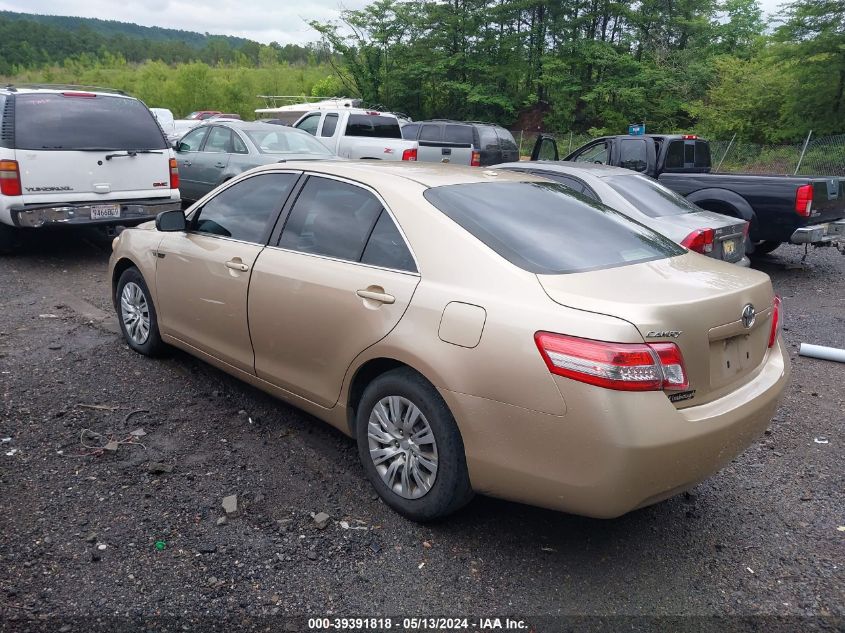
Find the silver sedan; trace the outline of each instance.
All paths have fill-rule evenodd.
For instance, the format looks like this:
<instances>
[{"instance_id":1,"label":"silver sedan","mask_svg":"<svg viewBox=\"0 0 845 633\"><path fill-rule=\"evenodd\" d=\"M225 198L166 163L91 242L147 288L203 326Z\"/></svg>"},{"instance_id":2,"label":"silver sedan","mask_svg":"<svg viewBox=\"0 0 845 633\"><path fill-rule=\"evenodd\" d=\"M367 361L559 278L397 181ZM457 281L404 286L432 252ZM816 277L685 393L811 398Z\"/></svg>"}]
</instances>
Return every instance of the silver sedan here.
<instances>
[{"instance_id":1,"label":"silver sedan","mask_svg":"<svg viewBox=\"0 0 845 633\"><path fill-rule=\"evenodd\" d=\"M750 265L745 253L748 223L743 220L702 209L649 177L627 169L596 164L555 161L526 162L499 164L495 168L527 172L554 180L587 197L611 207L662 234L685 247L708 256L744 266Z\"/></svg>"},{"instance_id":2,"label":"silver sedan","mask_svg":"<svg viewBox=\"0 0 845 633\"><path fill-rule=\"evenodd\" d=\"M180 177L180 192L183 200L196 201L214 188L241 173L257 166L291 160L315 160L336 159L337 157L310 135L297 129L257 122L244 122L232 120L222 121L213 119L194 128L174 144Z\"/></svg>"}]
</instances>

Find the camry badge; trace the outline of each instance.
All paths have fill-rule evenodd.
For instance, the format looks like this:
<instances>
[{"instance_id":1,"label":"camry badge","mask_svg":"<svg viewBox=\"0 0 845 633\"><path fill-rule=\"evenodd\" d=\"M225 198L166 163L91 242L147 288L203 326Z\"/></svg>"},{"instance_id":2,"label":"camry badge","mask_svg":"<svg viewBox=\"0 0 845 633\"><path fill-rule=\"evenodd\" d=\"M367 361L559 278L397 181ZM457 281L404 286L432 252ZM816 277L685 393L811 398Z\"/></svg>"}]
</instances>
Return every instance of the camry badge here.
<instances>
[{"instance_id":1,"label":"camry badge","mask_svg":"<svg viewBox=\"0 0 845 633\"><path fill-rule=\"evenodd\" d=\"M750 329L754 325L756 318L756 312L754 307L751 303L744 306L741 315L741 320L743 325L746 329Z\"/></svg>"},{"instance_id":2,"label":"camry badge","mask_svg":"<svg viewBox=\"0 0 845 633\"><path fill-rule=\"evenodd\" d=\"M646 338L678 338L682 333L682 331L670 330L663 331L650 331L646 334Z\"/></svg>"}]
</instances>

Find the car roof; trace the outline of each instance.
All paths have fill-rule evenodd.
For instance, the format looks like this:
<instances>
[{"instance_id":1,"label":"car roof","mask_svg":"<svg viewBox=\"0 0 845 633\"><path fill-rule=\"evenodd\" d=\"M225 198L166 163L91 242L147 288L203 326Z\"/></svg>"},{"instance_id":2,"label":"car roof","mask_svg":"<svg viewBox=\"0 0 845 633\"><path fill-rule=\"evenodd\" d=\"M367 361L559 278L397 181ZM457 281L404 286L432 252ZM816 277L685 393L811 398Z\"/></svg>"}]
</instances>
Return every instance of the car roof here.
<instances>
[{"instance_id":1,"label":"car roof","mask_svg":"<svg viewBox=\"0 0 845 633\"><path fill-rule=\"evenodd\" d=\"M638 173L624 168L593 163L569 161L521 161L496 165L497 168L530 170L535 169L564 174L576 175L584 173L601 178L612 176L634 175Z\"/></svg>"},{"instance_id":2,"label":"car roof","mask_svg":"<svg viewBox=\"0 0 845 633\"><path fill-rule=\"evenodd\" d=\"M462 184L509 181L518 182L548 182L541 177L490 168L483 168L435 163L399 161L331 161L290 161L258 167L253 171L271 171L279 169L300 169L311 172L319 172L358 181L378 189L379 185L387 180L413 182L428 187Z\"/></svg>"},{"instance_id":3,"label":"car roof","mask_svg":"<svg viewBox=\"0 0 845 633\"><path fill-rule=\"evenodd\" d=\"M31 94L35 93L50 94L60 94L66 92L83 92L95 94L99 96L113 96L131 99L136 99L120 90L99 87L79 85L43 84L8 84L0 88L0 92L7 94Z\"/></svg>"},{"instance_id":4,"label":"car roof","mask_svg":"<svg viewBox=\"0 0 845 633\"><path fill-rule=\"evenodd\" d=\"M245 121L234 119L209 119L202 122L197 127L203 126L207 127L212 125L216 125L228 127L245 131L256 130L266 131L268 128L267 124L259 121ZM272 128L275 132L277 127L286 127L291 131L296 130L297 132L306 133L294 128L287 126L275 126Z\"/></svg>"}]
</instances>

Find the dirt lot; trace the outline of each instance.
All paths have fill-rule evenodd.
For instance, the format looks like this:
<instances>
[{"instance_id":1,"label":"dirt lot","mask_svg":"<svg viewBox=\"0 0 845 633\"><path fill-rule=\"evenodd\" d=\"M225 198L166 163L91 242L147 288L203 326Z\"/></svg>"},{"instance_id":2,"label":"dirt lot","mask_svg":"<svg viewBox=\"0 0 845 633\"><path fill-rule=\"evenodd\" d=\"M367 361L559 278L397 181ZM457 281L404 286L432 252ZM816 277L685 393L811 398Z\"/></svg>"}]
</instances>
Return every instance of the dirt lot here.
<instances>
[{"instance_id":1,"label":"dirt lot","mask_svg":"<svg viewBox=\"0 0 845 633\"><path fill-rule=\"evenodd\" d=\"M845 616L845 365L797 357L800 341L845 347L845 258L833 250L816 251L801 268L799 247L782 247L761 264L786 302L786 337L793 359L793 381L770 429L728 468L684 495L613 521L591 520L481 497L447 522L422 527L397 516L375 497L360 468L353 442L332 429L182 353L154 361L131 352L118 336L105 281L108 252L70 235L45 241L21 256L0 259L0 439L0 629L80 630L85 616L112 630L143 617L177 617L181 630L199 630L222 622L239 626L273 626L283 615L450 616L520 615L540 631L597 626L609 620L545 620L542 616L685 616L673 630L688 630L710 620L688 616L767 616L763 630L837 629ZM139 426L147 435L100 454L85 447L103 445L110 436L123 441ZM236 493L245 507L240 516L223 522L222 498ZM311 513L329 513L328 526L319 530ZM635 620L620 619L614 630L631 629Z\"/></svg>"}]
</instances>

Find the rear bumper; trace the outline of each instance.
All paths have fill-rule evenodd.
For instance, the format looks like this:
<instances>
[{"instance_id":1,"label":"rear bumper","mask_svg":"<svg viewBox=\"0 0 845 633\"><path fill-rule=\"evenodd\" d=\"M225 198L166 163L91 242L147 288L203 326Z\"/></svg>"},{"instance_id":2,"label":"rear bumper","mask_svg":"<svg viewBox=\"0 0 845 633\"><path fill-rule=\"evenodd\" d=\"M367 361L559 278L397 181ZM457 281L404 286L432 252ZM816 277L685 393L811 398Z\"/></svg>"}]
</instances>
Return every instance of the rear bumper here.
<instances>
[{"instance_id":1,"label":"rear bumper","mask_svg":"<svg viewBox=\"0 0 845 633\"><path fill-rule=\"evenodd\" d=\"M520 502L600 518L612 518L675 495L701 481L727 464L765 430L775 411L789 376L789 359L780 342L772 348L754 378L726 397L697 406L677 410L662 392L616 392L592 387L570 391L565 416L553 416L442 389L441 393L454 414L463 437L472 484L477 491Z\"/></svg>"},{"instance_id":2,"label":"rear bumper","mask_svg":"<svg viewBox=\"0 0 845 633\"><path fill-rule=\"evenodd\" d=\"M119 224L133 225L153 219L159 212L177 209L181 209L181 201L170 198L130 200L106 200L99 202L84 202L64 204L34 205L10 210L12 222L15 226L25 228L37 228L49 226L105 226ZM105 205L117 205L121 208L119 217L91 218L92 208Z\"/></svg>"},{"instance_id":3,"label":"rear bumper","mask_svg":"<svg viewBox=\"0 0 845 633\"><path fill-rule=\"evenodd\" d=\"M803 227L798 229L791 235L790 242L794 244L827 244L839 242L845 242L845 219L827 223Z\"/></svg>"}]
</instances>

